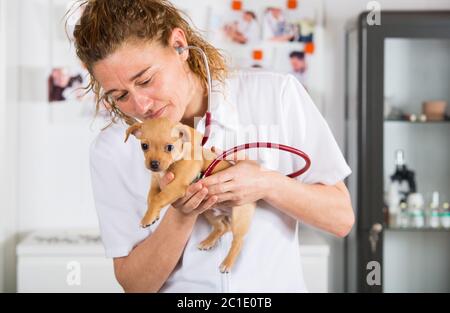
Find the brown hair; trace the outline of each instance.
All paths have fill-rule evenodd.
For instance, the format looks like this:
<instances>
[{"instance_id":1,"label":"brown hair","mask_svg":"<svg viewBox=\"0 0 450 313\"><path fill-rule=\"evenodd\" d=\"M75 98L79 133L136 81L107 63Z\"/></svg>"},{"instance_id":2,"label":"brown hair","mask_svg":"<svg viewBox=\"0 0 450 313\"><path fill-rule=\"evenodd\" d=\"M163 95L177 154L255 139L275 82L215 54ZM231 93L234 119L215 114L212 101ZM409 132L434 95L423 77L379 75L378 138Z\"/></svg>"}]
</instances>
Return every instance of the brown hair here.
<instances>
[{"instance_id":1,"label":"brown hair","mask_svg":"<svg viewBox=\"0 0 450 313\"><path fill-rule=\"evenodd\" d=\"M74 43L77 55L89 71L90 75L90 82L86 88L87 92L93 91L96 97L96 115L102 103L107 107L114 123L117 118L123 119L127 124L133 124L135 120L121 112L111 99L105 99L101 94L101 87L93 75L92 69L95 63L105 58L111 54L125 42L133 40L140 40L150 42L158 42L164 47L168 47L170 35L175 27L184 30L188 45L200 47L207 55L212 78L221 82L226 78L227 70L225 59L216 48L203 39L199 33L191 27L180 11L167 0L83 0L78 2L77 8L83 10L81 17L74 30ZM207 91L207 80L206 69L202 57L198 52L192 49L187 62L191 71L200 78Z\"/></svg>"}]
</instances>

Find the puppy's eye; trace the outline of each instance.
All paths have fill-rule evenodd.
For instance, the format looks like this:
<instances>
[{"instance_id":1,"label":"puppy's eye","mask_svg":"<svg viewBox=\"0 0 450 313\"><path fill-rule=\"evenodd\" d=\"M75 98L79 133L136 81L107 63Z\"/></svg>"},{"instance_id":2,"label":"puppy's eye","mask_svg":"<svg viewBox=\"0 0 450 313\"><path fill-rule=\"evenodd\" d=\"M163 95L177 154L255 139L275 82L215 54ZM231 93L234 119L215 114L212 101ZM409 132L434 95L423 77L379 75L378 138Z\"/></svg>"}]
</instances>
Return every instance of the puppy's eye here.
<instances>
[{"instance_id":1,"label":"puppy's eye","mask_svg":"<svg viewBox=\"0 0 450 313\"><path fill-rule=\"evenodd\" d=\"M149 147L148 144L144 143L140 145L142 146L141 147L143 151L147 151Z\"/></svg>"},{"instance_id":2,"label":"puppy's eye","mask_svg":"<svg viewBox=\"0 0 450 313\"><path fill-rule=\"evenodd\" d=\"M174 149L174 145L170 144L168 145L166 145L165 150L167 152L172 152Z\"/></svg>"}]
</instances>

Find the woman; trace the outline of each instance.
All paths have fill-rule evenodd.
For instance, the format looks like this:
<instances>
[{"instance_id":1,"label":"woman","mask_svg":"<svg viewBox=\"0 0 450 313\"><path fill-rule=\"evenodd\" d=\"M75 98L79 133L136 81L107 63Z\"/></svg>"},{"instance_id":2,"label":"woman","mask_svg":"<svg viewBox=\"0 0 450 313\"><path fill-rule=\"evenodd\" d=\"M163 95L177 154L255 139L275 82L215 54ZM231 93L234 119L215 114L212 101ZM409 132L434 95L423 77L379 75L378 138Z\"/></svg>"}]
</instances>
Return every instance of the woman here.
<instances>
[{"instance_id":1,"label":"woman","mask_svg":"<svg viewBox=\"0 0 450 313\"><path fill-rule=\"evenodd\" d=\"M305 292L301 268L296 225L299 220L341 237L347 235L353 225L354 217L348 192L342 181L350 171L326 123L303 88L293 76L264 72L236 72L228 75L222 56L196 33L169 2L161 0L86 0L83 13L74 33L77 54L91 74L91 87L99 98L98 105L106 101L116 122L101 132L91 147L91 167L93 191L103 240L107 256L113 258L116 276L125 291L174 292ZM186 196L166 209L158 223L147 229L140 229L139 222L145 211L150 175L144 167L143 155L138 140L123 144L126 127L137 119L149 119L163 116L184 123L204 132L207 101L205 66L196 50L177 50L188 45L200 47L207 53L214 83L212 102L212 134L206 146L225 149L242 142L267 140L298 147L310 155L313 163L309 171L296 180L283 175L304 165L293 156L267 151L258 152L261 164L250 160L241 161L231 168L191 185ZM199 251L196 246L210 231L209 225L199 214L216 206L226 207L258 200L258 205L242 251L230 274L220 274L218 267L230 245L231 235L227 233L211 251ZM175 177L169 172L160 184L165 185Z\"/></svg>"}]
</instances>

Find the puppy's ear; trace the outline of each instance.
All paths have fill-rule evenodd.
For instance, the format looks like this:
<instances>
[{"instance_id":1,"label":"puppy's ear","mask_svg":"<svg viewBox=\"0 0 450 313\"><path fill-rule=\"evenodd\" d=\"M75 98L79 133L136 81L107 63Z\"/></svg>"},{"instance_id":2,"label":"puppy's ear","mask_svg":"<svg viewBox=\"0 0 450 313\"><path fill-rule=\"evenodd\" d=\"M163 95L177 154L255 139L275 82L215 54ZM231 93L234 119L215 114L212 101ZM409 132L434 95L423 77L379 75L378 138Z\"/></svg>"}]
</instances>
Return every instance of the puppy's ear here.
<instances>
[{"instance_id":1,"label":"puppy's ear","mask_svg":"<svg viewBox=\"0 0 450 313\"><path fill-rule=\"evenodd\" d=\"M172 135L174 138L181 139L183 143L192 141L191 140L191 127L188 126L180 123L179 123L173 128L172 133Z\"/></svg>"},{"instance_id":2,"label":"puppy's ear","mask_svg":"<svg viewBox=\"0 0 450 313\"><path fill-rule=\"evenodd\" d=\"M142 123L135 123L127 129L126 134L125 142L127 142L128 138L129 138L130 134L132 134L138 139L140 139L142 135L142 129L141 131Z\"/></svg>"}]
</instances>

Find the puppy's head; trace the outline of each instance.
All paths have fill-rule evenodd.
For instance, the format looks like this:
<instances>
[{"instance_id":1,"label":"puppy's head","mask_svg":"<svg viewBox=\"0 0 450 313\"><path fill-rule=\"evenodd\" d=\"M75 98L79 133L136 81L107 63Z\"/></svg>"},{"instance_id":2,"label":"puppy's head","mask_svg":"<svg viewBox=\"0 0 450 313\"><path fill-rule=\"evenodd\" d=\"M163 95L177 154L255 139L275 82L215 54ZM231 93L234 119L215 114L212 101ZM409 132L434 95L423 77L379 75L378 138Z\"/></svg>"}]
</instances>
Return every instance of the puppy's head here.
<instances>
[{"instance_id":1,"label":"puppy's head","mask_svg":"<svg viewBox=\"0 0 450 313\"><path fill-rule=\"evenodd\" d=\"M148 119L142 123L137 123L128 128L126 135L125 143L132 133L141 143L141 147L144 153L145 159L145 166L150 170L154 172L159 172L166 171L173 163L186 157L187 153L186 148L192 144L196 131L190 127L179 123L175 123L166 118Z\"/></svg>"}]
</instances>

